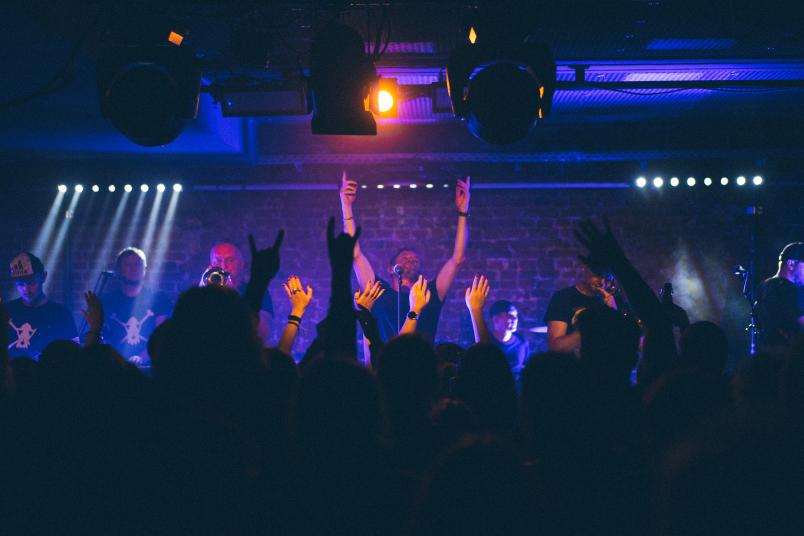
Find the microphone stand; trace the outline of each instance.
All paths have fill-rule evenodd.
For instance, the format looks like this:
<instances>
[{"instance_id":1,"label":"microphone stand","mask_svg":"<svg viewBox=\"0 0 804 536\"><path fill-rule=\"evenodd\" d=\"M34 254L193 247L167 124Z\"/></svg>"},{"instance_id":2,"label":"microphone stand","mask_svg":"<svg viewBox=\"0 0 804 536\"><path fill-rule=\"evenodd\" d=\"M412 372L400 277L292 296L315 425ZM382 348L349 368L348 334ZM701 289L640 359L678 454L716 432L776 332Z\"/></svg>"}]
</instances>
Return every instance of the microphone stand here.
<instances>
[{"instance_id":1,"label":"microphone stand","mask_svg":"<svg viewBox=\"0 0 804 536\"><path fill-rule=\"evenodd\" d=\"M397 329L396 334L398 335L401 329L400 320L401 322L401 293L402 273L396 273L398 287L397 298L397 313L396 317L397 323Z\"/></svg>"},{"instance_id":2,"label":"microphone stand","mask_svg":"<svg viewBox=\"0 0 804 536\"><path fill-rule=\"evenodd\" d=\"M735 274L741 276L743 281L742 294L749 303L750 308L749 319L749 323L745 329L749 335L749 355L753 356L756 355L757 343L760 333L760 328L758 324L755 298L751 287L752 275L752 269L746 270L738 270Z\"/></svg>"},{"instance_id":3,"label":"microphone stand","mask_svg":"<svg viewBox=\"0 0 804 536\"><path fill-rule=\"evenodd\" d=\"M108 271L103 271L99 273L99 274L94 287L93 293L100 297L104 290L109 278L114 274ZM81 326L78 333L79 335L79 341L80 341L87 327L87 322L85 317L82 321Z\"/></svg>"}]
</instances>

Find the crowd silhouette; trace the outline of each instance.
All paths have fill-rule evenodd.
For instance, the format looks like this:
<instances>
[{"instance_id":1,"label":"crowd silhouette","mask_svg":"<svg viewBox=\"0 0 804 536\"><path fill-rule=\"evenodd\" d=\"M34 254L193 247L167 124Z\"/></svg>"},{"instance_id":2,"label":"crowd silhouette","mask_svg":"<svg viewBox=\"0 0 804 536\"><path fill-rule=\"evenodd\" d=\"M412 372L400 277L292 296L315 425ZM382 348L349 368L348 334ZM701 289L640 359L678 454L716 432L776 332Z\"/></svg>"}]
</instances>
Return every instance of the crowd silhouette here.
<instances>
[{"instance_id":1,"label":"crowd silhouette","mask_svg":"<svg viewBox=\"0 0 804 536\"><path fill-rule=\"evenodd\" d=\"M534 353L522 373L519 391L504 353L490 344L434 346L415 331L382 341L369 310L380 293L371 285L354 295L350 280L354 248L361 232L336 234L332 218L327 227L327 252L333 277L328 314L315 328L317 336L298 364L288 354L313 291L292 278L284 286L294 310L276 348L265 348L257 335L257 313L268 285L279 271L283 231L269 248L259 249L251 237L251 276L244 296L219 286L193 287L181 295L170 318L147 341L154 374L148 377L92 335L81 345L67 341L51 342L38 359L10 358L0 344L0 531L4 534L464 534L790 534L804 531L804 457L801 448L804 412L804 340L793 339L782 354L759 354L731 378L723 375L727 340L718 326L709 322L692 323L683 333L677 350L671 317L620 247L608 225L583 221L576 231L586 264L611 268L641 323L608 307L587 309L576 320L582 340L580 354ZM90 333L101 333L104 304L88 292L86 317ZM356 331L359 322L371 344L371 366L357 363Z\"/></svg>"}]
</instances>

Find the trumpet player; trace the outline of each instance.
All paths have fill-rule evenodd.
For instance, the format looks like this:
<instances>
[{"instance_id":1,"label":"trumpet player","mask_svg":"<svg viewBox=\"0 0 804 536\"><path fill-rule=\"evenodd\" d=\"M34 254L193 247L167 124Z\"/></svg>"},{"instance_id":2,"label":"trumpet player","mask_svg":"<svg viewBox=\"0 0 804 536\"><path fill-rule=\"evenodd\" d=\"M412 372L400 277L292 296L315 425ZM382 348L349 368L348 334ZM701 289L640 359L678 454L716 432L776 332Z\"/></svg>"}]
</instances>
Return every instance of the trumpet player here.
<instances>
[{"instance_id":1,"label":"trumpet player","mask_svg":"<svg viewBox=\"0 0 804 536\"><path fill-rule=\"evenodd\" d=\"M214 274L211 281L207 281L206 277L202 278L202 284L219 284L233 289L243 296L248 282L243 278L247 275L245 262L241 250L230 241L221 241L214 244L210 251L210 265L205 272L205 276L213 268L217 267L221 269ZM258 335L263 342L267 344L271 334L271 325L274 314L274 308L270 293L266 290L259 313Z\"/></svg>"},{"instance_id":2,"label":"trumpet player","mask_svg":"<svg viewBox=\"0 0 804 536\"><path fill-rule=\"evenodd\" d=\"M573 286L562 289L554 293L549 303L544 320L547 327L548 351L573 353L580 350L581 343L580 332L575 329L575 320L581 311L588 308L606 306L616 310L619 308L615 294L617 293L616 284L612 274L604 269L593 271L584 266L584 277Z\"/></svg>"}]
</instances>

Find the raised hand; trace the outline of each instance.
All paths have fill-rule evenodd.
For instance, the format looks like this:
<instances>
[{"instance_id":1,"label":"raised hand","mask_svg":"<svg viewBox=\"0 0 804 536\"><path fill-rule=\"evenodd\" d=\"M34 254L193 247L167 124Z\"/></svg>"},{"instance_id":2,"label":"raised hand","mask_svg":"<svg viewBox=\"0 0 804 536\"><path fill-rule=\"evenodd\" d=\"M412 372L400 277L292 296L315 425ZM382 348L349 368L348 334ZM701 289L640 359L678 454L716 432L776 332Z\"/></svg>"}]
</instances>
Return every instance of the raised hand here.
<instances>
[{"instance_id":1,"label":"raised hand","mask_svg":"<svg viewBox=\"0 0 804 536\"><path fill-rule=\"evenodd\" d=\"M384 294L385 290L379 281L375 281L374 283L370 282L367 285L365 290L355 292L354 299L356 305L370 311L377 300Z\"/></svg>"},{"instance_id":2,"label":"raised hand","mask_svg":"<svg viewBox=\"0 0 804 536\"><path fill-rule=\"evenodd\" d=\"M351 207L356 197L358 185L357 181L351 180L348 179L345 169L342 173L342 177L340 191L340 198L342 207Z\"/></svg>"},{"instance_id":3,"label":"raised hand","mask_svg":"<svg viewBox=\"0 0 804 536\"><path fill-rule=\"evenodd\" d=\"M289 298L292 306L292 314L296 316L302 316L312 299L313 291L312 287L309 284L305 293L298 275L291 275L288 279L282 286Z\"/></svg>"},{"instance_id":4,"label":"raised hand","mask_svg":"<svg viewBox=\"0 0 804 536\"><path fill-rule=\"evenodd\" d=\"M467 306L470 312L482 314L482 310L485 302L489 294L490 289L488 281L486 277L482 275L475 275L471 287L466 289L465 300Z\"/></svg>"},{"instance_id":5,"label":"raised hand","mask_svg":"<svg viewBox=\"0 0 804 536\"><path fill-rule=\"evenodd\" d=\"M466 176L465 182L459 179L456 186L456 199L455 201L458 211L466 213L469 209L470 193L470 185L471 183L470 176Z\"/></svg>"},{"instance_id":6,"label":"raised hand","mask_svg":"<svg viewBox=\"0 0 804 536\"><path fill-rule=\"evenodd\" d=\"M334 232L335 220L332 216L328 221L327 230L327 239L328 253L331 265L333 269L340 268L347 271L351 270L354 253L354 249L361 233L361 228L357 226L354 236L345 233L341 233L336 237Z\"/></svg>"},{"instance_id":7,"label":"raised hand","mask_svg":"<svg viewBox=\"0 0 804 536\"><path fill-rule=\"evenodd\" d=\"M577 239L588 251L588 255L579 255L578 258L593 271L601 269L614 269L622 264L626 259L621 247L613 235L608 219L604 216L603 220L604 230L600 230L591 220L583 220L574 232Z\"/></svg>"},{"instance_id":8,"label":"raised hand","mask_svg":"<svg viewBox=\"0 0 804 536\"><path fill-rule=\"evenodd\" d=\"M267 284L276 275L279 270L280 262L280 250L284 237L284 230L280 229L277 233L275 241L272 247L260 250L257 249L253 235L249 235L249 243L251 254L251 279L257 281Z\"/></svg>"},{"instance_id":9,"label":"raised hand","mask_svg":"<svg viewBox=\"0 0 804 536\"><path fill-rule=\"evenodd\" d=\"M84 297L87 308L81 311L87 323L88 331L97 334L99 334L103 327L104 323L104 309L103 304L99 297L91 291L86 291Z\"/></svg>"},{"instance_id":10,"label":"raised hand","mask_svg":"<svg viewBox=\"0 0 804 536\"><path fill-rule=\"evenodd\" d=\"M418 279L411 288L409 296L409 300L410 310L420 315L424 307L430 302L431 293L428 288L428 280L423 278L420 274Z\"/></svg>"}]
</instances>

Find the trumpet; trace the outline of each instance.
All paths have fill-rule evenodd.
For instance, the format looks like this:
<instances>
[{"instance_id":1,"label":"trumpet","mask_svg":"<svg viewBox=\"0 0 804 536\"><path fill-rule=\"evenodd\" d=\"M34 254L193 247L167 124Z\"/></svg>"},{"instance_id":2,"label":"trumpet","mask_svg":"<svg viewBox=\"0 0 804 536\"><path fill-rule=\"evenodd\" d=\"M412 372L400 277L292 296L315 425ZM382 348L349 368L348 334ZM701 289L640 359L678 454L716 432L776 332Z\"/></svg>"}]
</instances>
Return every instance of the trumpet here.
<instances>
[{"instance_id":1,"label":"trumpet","mask_svg":"<svg viewBox=\"0 0 804 536\"><path fill-rule=\"evenodd\" d=\"M228 285L231 279L231 274L220 267L214 266L207 269L202 276L200 286L206 286L211 285L224 287Z\"/></svg>"}]
</instances>

